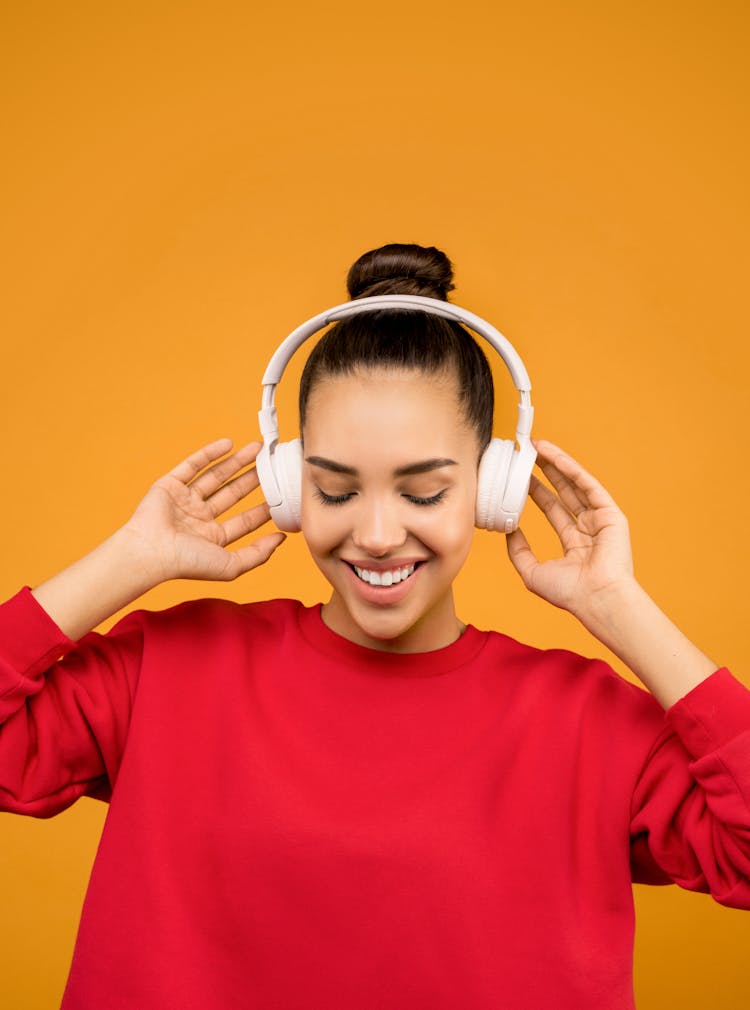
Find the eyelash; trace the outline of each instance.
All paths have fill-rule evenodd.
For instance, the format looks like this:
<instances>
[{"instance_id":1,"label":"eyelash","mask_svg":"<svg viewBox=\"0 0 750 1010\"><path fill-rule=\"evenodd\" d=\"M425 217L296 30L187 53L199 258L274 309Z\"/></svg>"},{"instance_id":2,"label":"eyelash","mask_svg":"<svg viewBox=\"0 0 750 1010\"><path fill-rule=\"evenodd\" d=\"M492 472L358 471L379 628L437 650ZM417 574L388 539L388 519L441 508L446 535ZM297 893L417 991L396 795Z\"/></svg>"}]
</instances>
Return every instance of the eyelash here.
<instances>
[{"instance_id":1,"label":"eyelash","mask_svg":"<svg viewBox=\"0 0 750 1010\"><path fill-rule=\"evenodd\" d=\"M351 499L353 493L338 495L329 495L324 492L320 488L316 487L314 493L317 498L324 504L329 505L340 505L344 504ZM426 498L421 498L409 495L403 495L409 502L415 505L424 507L437 505L444 499L446 492L445 488L433 496Z\"/></svg>"},{"instance_id":2,"label":"eyelash","mask_svg":"<svg viewBox=\"0 0 750 1010\"><path fill-rule=\"evenodd\" d=\"M339 505L343 504L350 499L351 495L350 494L338 495L328 495L319 488L316 487L314 493L316 498L318 498L323 504L330 505Z\"/></svg>"},{"instance_id":3,"label":"eyelash","mask_svg":"<svg viewBox=\"0 0 750 1010\"><path fill-rule=\"evenodd\" d=\"M444 498L447 490L443 489L431 497L423 498L407 495L404 496L413 504L421 506L430 506L439 504Z\"/></svg>"}]
</instances>

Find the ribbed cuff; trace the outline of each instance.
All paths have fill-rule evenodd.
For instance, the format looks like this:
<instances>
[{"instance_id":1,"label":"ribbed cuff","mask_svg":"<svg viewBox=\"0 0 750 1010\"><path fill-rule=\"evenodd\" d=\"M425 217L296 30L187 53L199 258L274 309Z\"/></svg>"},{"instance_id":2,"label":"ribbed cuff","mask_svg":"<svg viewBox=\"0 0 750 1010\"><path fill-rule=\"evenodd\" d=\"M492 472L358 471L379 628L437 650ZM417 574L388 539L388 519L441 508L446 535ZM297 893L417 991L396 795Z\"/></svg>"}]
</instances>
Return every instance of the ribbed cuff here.
<instances>
[{"instance_id":1,"label":"ribbed cuff","mask_svg":"<svg viewBox=\"0 0 750 1010\"><path fill-rule=\"evenodd\" d=\"M36 600L28 585L0 607L0 662L3 667L16 670L22 677L35 678L61 656L75 648L75 643L65 635Z\"/></svg>"}]
</instances>

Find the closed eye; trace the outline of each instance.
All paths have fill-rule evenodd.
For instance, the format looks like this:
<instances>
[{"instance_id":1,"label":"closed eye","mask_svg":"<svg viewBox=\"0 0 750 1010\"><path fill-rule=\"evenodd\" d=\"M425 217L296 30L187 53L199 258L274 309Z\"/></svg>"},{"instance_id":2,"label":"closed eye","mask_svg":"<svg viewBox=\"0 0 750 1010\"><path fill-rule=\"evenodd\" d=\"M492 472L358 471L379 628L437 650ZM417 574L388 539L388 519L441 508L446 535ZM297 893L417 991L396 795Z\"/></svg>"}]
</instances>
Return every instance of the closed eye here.
<instances>
[{"instance_id":1,"label":"closed eye","mask_svg":"<svg viewBox=\"0 0 750 1010\"><path fill-rule=\"evenodd\" d=\"M325 505L343 505L355 496L356 492L352 492L335 495L328 494L318 487L315 487L314 492L315 497ZM418 506L433 506L439 504L445 497L447 489L443 489L434 495L429 497L420 497L412 495L404 494L404 498L411 503Z\"/></svg>"},{"instance_id":2,"label":"closed eye","mask_svg":"<svg viewBox=\"0 0 750 1010\"><path fill-rule=\"evenodd\" d=\"M323 490L318 487L315 487L314 492L315 497L323 503L327 505L340 505L345 503L353 497L354 493L348 493L337 495L332 495L326 494Z\"/></svg>"},{"instance_id":3,"label":"closed eye","mask_svg":"<svg viewBox=\"0 0 750 1010\"><path fill-rule=\"evenodd\" d=\"M413 504L421 506L427 506L436 505L444 499L447 489L443 489L434 495L430 497L423 498L411 495L405 495L404 497Z\"/></svg>"}]
</instances>

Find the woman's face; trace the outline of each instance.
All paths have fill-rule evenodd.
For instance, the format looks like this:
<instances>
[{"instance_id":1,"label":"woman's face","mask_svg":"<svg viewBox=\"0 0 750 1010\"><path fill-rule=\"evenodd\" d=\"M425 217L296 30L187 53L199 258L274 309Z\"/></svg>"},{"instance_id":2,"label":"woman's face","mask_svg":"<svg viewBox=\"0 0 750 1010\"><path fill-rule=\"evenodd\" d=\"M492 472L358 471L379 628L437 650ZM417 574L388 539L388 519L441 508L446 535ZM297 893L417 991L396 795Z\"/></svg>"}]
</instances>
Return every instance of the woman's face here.
<instances>
[{"instance_id":1,"label":"woman's face","mask_svg":"<svg viewBox=\"0 0 750 1010\"><path fill-rule=\"evenodd\" d=\"M468 426L458 401L455 377L402 370L369 369L321 380L309 397L304 432L304 457L302 487L302 531L313 558L334 590L330 600L323 608L323 620L333 630L352 641L372 648L404 652L430 651L451 644L459 635L451 585L469 553L474 531L478 444L474 429Z\"/></svg>"}]
</instances>

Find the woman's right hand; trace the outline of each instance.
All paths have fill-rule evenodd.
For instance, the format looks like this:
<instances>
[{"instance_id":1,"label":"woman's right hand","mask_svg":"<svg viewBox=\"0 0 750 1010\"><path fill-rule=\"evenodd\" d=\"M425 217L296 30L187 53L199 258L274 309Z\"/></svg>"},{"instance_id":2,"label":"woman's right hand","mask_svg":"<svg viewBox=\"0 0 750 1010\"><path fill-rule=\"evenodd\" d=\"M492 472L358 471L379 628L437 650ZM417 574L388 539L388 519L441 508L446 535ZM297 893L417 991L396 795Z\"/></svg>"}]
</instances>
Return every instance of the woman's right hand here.
<instances>
[{"instance_id":1,"label":"woman's right hand","mask_svg":"<svg viewBox=\"0 0 750 1010\"><path fill-rule=\"evenodd\" d=\"M264 563L285 538L282 532L267 533L250 544L229 551L229 546L266 523L270 519L269 507L264 501L222 521L221 516L258 487L259 483L255 468L240 474L243 469L254 461L261 447L261 442L253 442L226 456L232 446L231 439L223 438L199 449L154 483L124 528L139 546L146 564L156 572L159 581L178 578L230 581Z\"/></svg>"},{"instance_id":2,"label":"woman's right hand","mask_svg":"<svg viewBox=\"0 0 750 1010\"><path fill-rule=\"evenodd\" d=\"M282 532L269 533L240 548L229 550L228 546L262 526L270 517L265 501L223 520L219 517L259 486L255 470L239 473L255 460L261 444L255 441L223 459L232 447L230 438L211 443L191 455L152 486L128 522L89 553L32 589L34 598L66 635L75 640L162 582L175 578L230 580L264 563L285 538Z\"/></svg>"}]
</instances>

